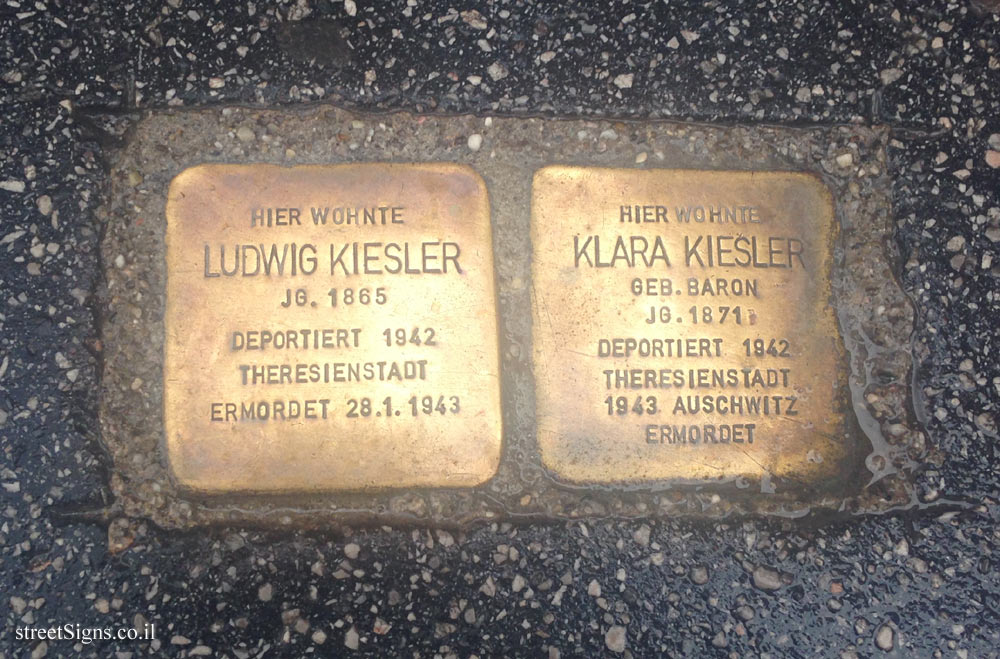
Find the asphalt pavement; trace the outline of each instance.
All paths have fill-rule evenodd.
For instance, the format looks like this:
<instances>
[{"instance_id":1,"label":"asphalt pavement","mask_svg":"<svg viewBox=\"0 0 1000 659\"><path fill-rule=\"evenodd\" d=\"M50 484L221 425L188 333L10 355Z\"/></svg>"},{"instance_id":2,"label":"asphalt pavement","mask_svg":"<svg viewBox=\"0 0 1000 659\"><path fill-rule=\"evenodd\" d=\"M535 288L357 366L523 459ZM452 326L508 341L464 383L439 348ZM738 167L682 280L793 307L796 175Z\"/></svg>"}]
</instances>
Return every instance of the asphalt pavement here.
<instances>
[{"instance_id":1,"label":"asphalt pavement","mask_svg":"<svg viewBox=\"0 0 1000 659\"><path fill-rule=\"evenodd\" d=\"M0 497L0 656L352 656L470 657L683 656L996 657L1000 652L998 404L1000 400L1000 16L992 2L586 2L278 2L5 0L0 7ZM322 533L260 528L221 528L166 532L140 519L100 520L95 512L112 505L109 480L114 477L100 440L97 416L100 362L99 249L109 191L108 160L132 120L155 108L232 104L293 107L319 101L364 110L682 119L728 123L889 125L897 276L916 309L912 409L902 410L925 429L928 455L907 474L915 493L910 503L883 515L809 514L796 519L762 516L484 525L465 529L383 528ZM156 625L156 641L24 641L22 629L77 625L104 628Z\"/></svg>"}]
</instances>

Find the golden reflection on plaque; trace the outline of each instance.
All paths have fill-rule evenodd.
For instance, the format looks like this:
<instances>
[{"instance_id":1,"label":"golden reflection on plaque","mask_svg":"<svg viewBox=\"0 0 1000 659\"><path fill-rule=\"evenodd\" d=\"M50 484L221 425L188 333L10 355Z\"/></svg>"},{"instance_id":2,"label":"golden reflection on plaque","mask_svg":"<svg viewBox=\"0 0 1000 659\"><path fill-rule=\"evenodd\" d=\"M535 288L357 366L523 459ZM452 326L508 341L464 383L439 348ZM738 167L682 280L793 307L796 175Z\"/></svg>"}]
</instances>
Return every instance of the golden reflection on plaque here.
<instances>
[{"instance_id":1,"label":"golden reflection on plaque","mask_svg":"<svg viewBox=\"0 0 1000 659\"><path fill-rule=\"evenodd\" d=\"M831 269L836 231L830 192L817 177L803 173L617 169L553 166L540 169L534 177L531 207L534 354L539 442L543 464L562 480L581 483L640 483L653 481L783 477L813 481L835 477L848 456L851 439L846 420L844 352L831 303Z\"/></svg>"},{"instance_id":2,"label":"golden reflection on plaque","mask_svg":"<svg viewBox=\"0 0 1000 659\"><path fill-rule=\"evenodd\" d=\"M164 408L167 452L172 473L181 486L205 492L331 491L424 486L466 487L482 483L496 472L502 445L494 277L488 195L483 180L467 166L440 164L352 164L287 168L271 165L203 165L183 171L171 184L167 200L166 256L167 268Z\"/></svg>"}]
</instances>

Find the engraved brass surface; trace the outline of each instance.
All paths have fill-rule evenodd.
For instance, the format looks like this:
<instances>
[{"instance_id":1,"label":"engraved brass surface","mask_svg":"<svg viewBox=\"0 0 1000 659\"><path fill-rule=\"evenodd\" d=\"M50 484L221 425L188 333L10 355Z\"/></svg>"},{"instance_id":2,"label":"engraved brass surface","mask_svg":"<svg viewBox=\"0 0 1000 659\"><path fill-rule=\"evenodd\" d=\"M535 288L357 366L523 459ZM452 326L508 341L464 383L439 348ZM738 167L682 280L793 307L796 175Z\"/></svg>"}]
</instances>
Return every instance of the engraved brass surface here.
<instances>
[{"instance_id":1,"label":"engraved brass surface","mask_svg":"<svg viewBox=\"0 0 1000 659\"><path fill-rule=\"evenodd\" d=\"M185 170L172 181L167 199L164 409L167 453L172 473L181 486L204 492L332 491L423 486L465 487L482 483L495 473L501 452L501 422L493 257L487 191L481 177L465 165L439 164L353 164L286 168L270 165L202 165Z\"/></svg>"},{"instance_id":2,"label":"engraved brass surface","mask_svg":"<svg viewBox=\"0 0 1000 659\"><path fill-rule=\"evenodd\" d=\"M846 389L844 352L831 302L831 271L836 233L831 194L817 177L803 173L616 169L550 166L535 173L531 204L534 357L539 443L543 464L563 481L602 483L647 483L657 481L784 477L813 481L835 476L852 447L843 394Z\"/></svg>"}]
</instances>

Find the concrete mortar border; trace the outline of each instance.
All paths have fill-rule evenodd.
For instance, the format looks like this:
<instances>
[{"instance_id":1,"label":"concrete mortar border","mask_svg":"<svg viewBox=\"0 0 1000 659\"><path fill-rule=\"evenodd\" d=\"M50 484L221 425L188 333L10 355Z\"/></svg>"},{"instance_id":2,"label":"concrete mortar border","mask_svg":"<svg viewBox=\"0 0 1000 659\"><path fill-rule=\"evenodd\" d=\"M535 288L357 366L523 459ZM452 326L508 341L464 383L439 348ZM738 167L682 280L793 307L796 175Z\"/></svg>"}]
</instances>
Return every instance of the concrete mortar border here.
<instances>
[{"instance_id":1,"label":"concrete mortar border","mask_svg":"<svg viewBox=\"0 0 1000 659\"><path fill-rule=\"evenodd\" d=\"M898 284L886 149L888 128L847 125L815 126L724 126L664 121L524 118L360 113L322 105L290 110L231 107L148 112L131 129L125 146L112 157L110 199L100 216L106 224L102 250L105 275L101 293L104 361L100 409L102 438L114 463L110 484L116 499L109 514L148 518L166 528L182 528L206 524L283 525L322 528L341 525L378 524L454 525L502 518L527 521L593 517L722 516L739 512L797 516L815 508L850 513L879 512L915 501L908 475L927 458L924 435L912 415L911 359L912 306ZM287 165L369 161L449 161L470 164L485 178L490 192L498 293L505 434L500 472L484 486L467 490L426 490L287 497L198 498L180 491L170 479L162 453L163 226L166 189L173 177L185 168L207 162L266 162ZM628 489L579 489L557 484L541 466L534 438L534 395L531 369L529 195L533 170L554 163L613 167L794 170L817 173L832 191L841 234L833 274L834 303L850 358L851 397L871 450L852 483L842 493L816 492L786 483L769 483L774 492L762 495L758 483L676 484ZM475 152L467 146L470 134L483 135L482 148ZM239 128L252 130L254 140L240 140ZM640 152L648 155L640 166L635 161Z\"/></svg>"}]
</instances>

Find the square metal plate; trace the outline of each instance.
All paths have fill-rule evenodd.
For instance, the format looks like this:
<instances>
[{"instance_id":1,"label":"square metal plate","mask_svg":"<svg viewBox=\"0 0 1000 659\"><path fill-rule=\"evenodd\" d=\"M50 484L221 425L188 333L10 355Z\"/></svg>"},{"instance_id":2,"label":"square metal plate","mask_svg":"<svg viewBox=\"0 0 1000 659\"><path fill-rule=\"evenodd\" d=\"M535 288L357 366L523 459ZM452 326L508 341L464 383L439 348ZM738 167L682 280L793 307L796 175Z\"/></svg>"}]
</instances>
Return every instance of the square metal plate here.
<instances>
[{"instance_id":1,"label":"square metal plate","mask_svg":"<svg viewBox=\"0 0 1000 659\"><path fill-rule=\"evenodd\" d=\"M206 492L330 491L396 487L477 485L495 474L502 438L494 278L488 196L482 179L467 166L444 164L359 164L293 167L254 165L201 165L181 172L170 185L166 209L166 336L164 374L164 417L167 454L173 475L183 487Z\"/></svg>"},{"instance_id":2,"label":"square metal plate","mask_svg":"<svg viewBox=\"0 0 1000 659\"><path fill-rule=\"evenodd\" d=\"M559 477L572 482L617 483L775 476L814 481L837 475L856 441L846 423L845 354L831 303L831 268L836 227L831 194L817 177L804 173L620 169L552 166L535 173L532 196L534 358L540 454L545 465Z\"/></svg>"}]
</instances>

